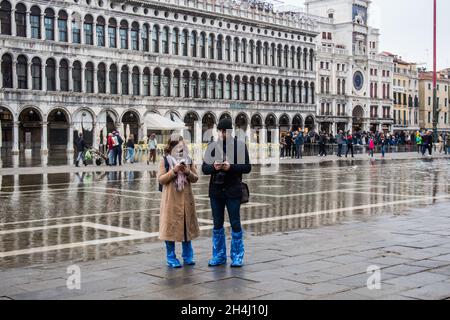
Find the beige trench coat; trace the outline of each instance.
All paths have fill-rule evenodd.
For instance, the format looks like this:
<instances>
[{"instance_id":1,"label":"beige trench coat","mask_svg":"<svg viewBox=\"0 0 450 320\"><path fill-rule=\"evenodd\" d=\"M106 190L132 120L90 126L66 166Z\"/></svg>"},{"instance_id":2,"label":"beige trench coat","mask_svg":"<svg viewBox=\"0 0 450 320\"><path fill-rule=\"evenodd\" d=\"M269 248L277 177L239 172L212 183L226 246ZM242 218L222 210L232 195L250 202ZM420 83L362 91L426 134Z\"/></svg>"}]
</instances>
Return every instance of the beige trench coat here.
<instances>
[{"instance_id":1,"label":"beige trench coat","mask_svg":"<svg viewBox=\"0 0 450 320\"><path fill-rule=\"evenodd\" d=\"M191 184L198 181L198 175L195 165L190 165L190 172L187 178L189 182L185 186L182 192L176 191L175 182L176 175L171 168L167 173L164 164L164 159L161 159L158 175L158 179L163 188L161 199L160 210L159 235L160 240L181 242L186 240L191 241L199 236L199 227L196 213L194 196L192 190ZM186 238L185 240L184 223L186 222Z\"/></svg>"}]
</instances>

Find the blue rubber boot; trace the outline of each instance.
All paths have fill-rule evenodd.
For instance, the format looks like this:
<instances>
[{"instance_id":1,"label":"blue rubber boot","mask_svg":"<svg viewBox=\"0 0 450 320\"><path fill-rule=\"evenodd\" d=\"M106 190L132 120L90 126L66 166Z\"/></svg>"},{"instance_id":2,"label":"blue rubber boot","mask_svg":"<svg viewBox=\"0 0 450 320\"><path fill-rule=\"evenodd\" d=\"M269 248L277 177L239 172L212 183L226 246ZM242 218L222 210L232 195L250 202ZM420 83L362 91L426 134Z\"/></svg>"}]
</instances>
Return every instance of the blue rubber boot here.
<instances>
[{"instance_id":1,"label":"blue rubber boot","mask_svg":"<svg viewBox=\"0 0 450 320\"><path fill-rule=\"evenodd\" d=\"M220 228L222 229L216 230L213 229L213 235L212 239L213 245L213 256L211 260L210 258L208 265L211 267L226 264L227 259L226 252L226 245L225 232L224 228Z\"/></svg>"},{"instance_id":2,"label":"blue rubber boot","mask_svg":"<svg viewBox=\"0 0 450 320\"><path fill-rule=\"evenodd\" d=\"M243 237L243 233L242 231L240 232L232 232L232 237L230 253L231 261L232 259L231 267L242 267L243 265L244 249Z\"/></svg>"},{"instance_id":3,"label":"blue rubber boot","mask_svg":"<svg viewBox=\"0 0 450 320\"><path fill-rule=\"evenodd\" d=\"M191 241L187 241L189 242L182 242L182 253L183 261L185 265L195 265L194 254Z\"/></svg>"},{"instance_id":4,"label":"blue rubber boot","mask_svg":"<svg viewBox=\"0 0 450 320\"><path fill-rule=\"evenodd\" d=\"M169 241L165 241L166 247L166 251L167 251L166 255L167 259L167 265L171 268L181 268L182 266L179 260L177 259L175 251L175 242Z\"/></svg>"}]
</instances>

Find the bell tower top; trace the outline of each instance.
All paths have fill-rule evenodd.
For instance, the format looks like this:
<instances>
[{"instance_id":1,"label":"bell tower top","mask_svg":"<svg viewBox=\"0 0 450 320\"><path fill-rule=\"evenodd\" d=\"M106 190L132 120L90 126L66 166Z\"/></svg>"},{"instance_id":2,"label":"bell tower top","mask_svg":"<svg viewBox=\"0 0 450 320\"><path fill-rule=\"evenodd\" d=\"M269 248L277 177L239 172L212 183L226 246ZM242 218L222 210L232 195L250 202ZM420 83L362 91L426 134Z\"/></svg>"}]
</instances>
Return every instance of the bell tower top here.
<instances>
[{"instance_id":1,"label":"bell tower top","mask_svg":"<svg viewBox=\"0 0 450 320\"><path fill-rule=\"evenodd\" d=\"M368 21L368 11L371 1L372 0L306 0L305 2L307 13L309 14L323 17L333 19L333 23L339 24L343 24L347 23L367 26Z\"/></svg>"}]
</instances>

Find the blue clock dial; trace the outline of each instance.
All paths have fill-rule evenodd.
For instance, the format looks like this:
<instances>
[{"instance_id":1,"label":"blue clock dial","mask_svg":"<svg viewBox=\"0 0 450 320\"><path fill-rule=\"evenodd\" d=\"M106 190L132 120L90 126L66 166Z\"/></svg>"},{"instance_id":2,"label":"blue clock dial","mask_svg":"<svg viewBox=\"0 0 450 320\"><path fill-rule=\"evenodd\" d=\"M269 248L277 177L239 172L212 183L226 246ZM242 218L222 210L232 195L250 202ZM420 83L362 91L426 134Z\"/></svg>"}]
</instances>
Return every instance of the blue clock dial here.
<instances>
[{"instance_id":1,"label":"blue clock dial","mask_svg":"<svg viewBox=\"0 0 450 320\"><path fill-rule=\"evenodd\" d=\"M364 84L364 78L363 74L359 71L355 72L353 79L354 86L357 91L358 89L358 91L362 89Z\"/></svg>"}]
</instances>

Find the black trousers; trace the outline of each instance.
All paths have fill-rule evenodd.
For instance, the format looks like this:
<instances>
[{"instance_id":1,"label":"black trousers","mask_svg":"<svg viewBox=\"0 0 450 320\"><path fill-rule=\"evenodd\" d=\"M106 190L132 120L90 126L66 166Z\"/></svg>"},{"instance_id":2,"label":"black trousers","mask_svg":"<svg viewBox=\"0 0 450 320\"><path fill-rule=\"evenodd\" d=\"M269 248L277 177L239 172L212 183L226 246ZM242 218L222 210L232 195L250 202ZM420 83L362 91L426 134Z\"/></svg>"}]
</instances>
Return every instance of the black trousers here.
<instances>
[{"instance_id":1,"label":"black trousers","mask_svg":"<svg viewBox=\"0 0 450 320\"><path fill-rule=\"evenodd\" d=\"M350 150L351 150L351 154L353 158L354 157L354 153L353 144L348 144L347 146L346 157L347 157Z\"/></svg>"}]
</instances>

